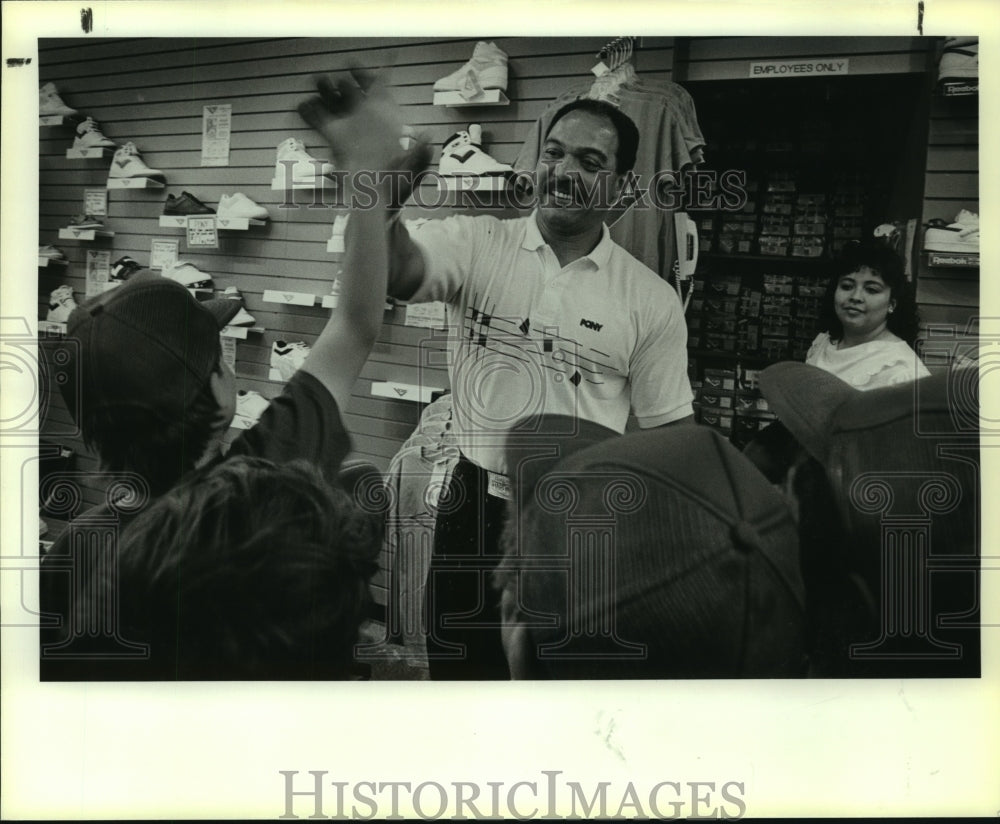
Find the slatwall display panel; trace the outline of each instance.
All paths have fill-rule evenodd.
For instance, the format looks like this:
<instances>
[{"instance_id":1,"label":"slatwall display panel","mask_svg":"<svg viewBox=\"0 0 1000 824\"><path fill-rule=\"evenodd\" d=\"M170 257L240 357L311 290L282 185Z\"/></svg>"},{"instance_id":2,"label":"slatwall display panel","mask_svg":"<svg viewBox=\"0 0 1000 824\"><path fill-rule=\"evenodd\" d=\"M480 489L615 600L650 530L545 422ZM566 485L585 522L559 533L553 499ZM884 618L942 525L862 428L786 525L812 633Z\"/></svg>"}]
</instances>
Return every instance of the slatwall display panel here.
<instances>
[{"instance_id":1,"label":"slatwall display panel","mask_svg":"<svg viewBox=\"0 0 1000 824\"><path fill-rule=\"evenodd\" d=\"M952 224L961 209L979 214L979 135L978 96L948 97L936 92L931 103L923 212L924 223L936 218ZM941 340L948 336L954 337L956 351L967 350L976 342L977 321L979 316L979 268L930 266L928 256L922 252L918 258L918 296L926 349L944 350ZM918 239L918 249L922 249L923 234ZM946 365L934 363L930 367Z\"/></svg>"},{"instance_id":2,"label":"slatwall display panel","mask_svg":"<svg viewBox=\"0 0 1000 824\"><path fill-rule=\"evenodd\" d=\"M61 284L70 284L79 300L85 294L86 249L107 249L112 262L127 254L148 265L152 239L177 239L180 260L189 260L211 275L216 292L235 285L262 331L236 342L237 385L272 399L283 386L269 377L270 348L278 340L314 342L331 311L320 306L339 270L343 255L326 251L334 220L343 211L333 191L272 191L277 145L291 136L301 140L312 157L328 159L329 148L298 116L296 106L313 92L313 78L355 65L372 68L393 65L387 81L408 125L433 145L435 169L445 140L471 123L482 125L485 150L501 162L512 164L533 121L566 89L591 78L597 52L617 35L605 37L405 38L189 39L46 39L39 43L40 82L54 82L66 103L98 121L104 134L120 144L133 140L147 165L166 173L165 189L109 190L106 224L115 237L91 242L58 240L58 230L83 209L83 190L105 188L110 160L67 159L74 135L71 125L40 129L39 245L56 244L66 253L67 267L39 269L39 316L44 319L50 292ZM395 382L449 388L442 332L405 325L405 305L386 310L381 335L355 386L343 419L354 443L351 457L369 460L383 471L419 421L421 404L372 396L372 382ZM244 231L219 231L219 249L187 250L184 231L158 225L168 193L177 196L184 190L215 208L222 195L241 191L270 211L269 224ZM434 107L432 83L467 62L478 39L492 40L510 56L507 107ZM431 181L421 191L420 204L405 208L405 218L488 212L503 217L521 213L504 198L441 196ZM215 103L233 106L228 166L201 167L202 109ZM641 78L657 81L671 81L674 58L673 38L646 37L639 40L632 62ZM291 306L263 301L266 289L314 295L313 306ZM75 450L80 465L96 470L96 461L77 436L56 439ZM87 504L104 500L100 482L87 483L84 497ZM52 413L62 432L73 419L64 408ZM385 603L385 571L375 581L376 600Z\"/></svg>"}]
</instances>

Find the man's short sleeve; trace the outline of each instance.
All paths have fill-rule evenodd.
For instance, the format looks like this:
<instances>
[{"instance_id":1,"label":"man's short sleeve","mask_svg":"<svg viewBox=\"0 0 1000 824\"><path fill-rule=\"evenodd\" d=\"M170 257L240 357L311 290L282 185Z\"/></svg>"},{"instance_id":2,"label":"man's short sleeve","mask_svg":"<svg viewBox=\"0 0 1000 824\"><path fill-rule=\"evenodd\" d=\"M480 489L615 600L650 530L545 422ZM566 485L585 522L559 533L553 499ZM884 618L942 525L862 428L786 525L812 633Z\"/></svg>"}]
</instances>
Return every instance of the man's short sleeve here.
<instances>
[{"instance_id":1,"label":"man's short sleeve","mask_svg":"<svg viewBox=\"0 0 1000 824\"><path fill-rule=\"evenodd\" d=\"M665 281L656 280L655 298L646 302L639 315L640 337L630 364L631 408L641 428L651 428L675 421L693 414L693 396L687 372L687 330L680 301L676 293Z\"/></svg>"},{"instance_id":2,"label":"man's short sleeve","mask_svg":"<svg viewBox=\"0 0 1000 824\"><path fill-rule=\"evenodd\" d=\"M329 481L334 481L341 464L351 448L350 438L344 427L338 406L329 391L312 375L300 370L294 374L281 394L272 400L255 426L241 434L232 444L227 456L243 455L261 457L281 464L297 459L304 459L315 465Z\"/></svg>"},{"instance_id":3,"label":"man's short sleeve","mask_svg":"<svg viewBox=\"0 0 1000 824\"><path fill-rule=\"evenodd\" d=\"M408 302L448 301L455 295L470 275L479 245L478 240L486 222L491 219L484 217L455 216L439 220L431 220L409 229L411 239L423 255L425 267L424 281Z\"/></svg>"}]
</instances>

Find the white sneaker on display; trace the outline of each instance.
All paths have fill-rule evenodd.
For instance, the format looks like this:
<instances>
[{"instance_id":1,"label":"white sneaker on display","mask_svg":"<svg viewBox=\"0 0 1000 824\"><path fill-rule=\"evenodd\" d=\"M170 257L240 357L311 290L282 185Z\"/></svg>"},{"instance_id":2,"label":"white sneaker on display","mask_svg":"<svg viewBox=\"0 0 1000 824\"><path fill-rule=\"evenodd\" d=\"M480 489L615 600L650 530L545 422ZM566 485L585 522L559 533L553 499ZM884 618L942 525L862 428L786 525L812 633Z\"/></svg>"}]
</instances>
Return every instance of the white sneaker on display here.
<instances>
[{"instance_id":1,"label":"white sneaker on display","mask_svg":"<svg viewBox=\"0 0 1000 824\"><path fill-rule=\"evenodd\" d=\"M506 89L508 81L508 56L492 42L479 41L476 45L471 59L460 68L435 82L433 88L435 92L458 91L471 97L486 89Z\"/></svg>"},{"instance_id":2,"label":"white sneaker on display","mask_svg":"<svg viewBox=\"0 0 1000 824\"><path fill-rule=\"evenodd\" d=\"M63 102L54 83L49 82L40 87L39 92L39 116L50 116L55 115L70 116L77 115L78 111L70 107Z\"/></svg>"},{"instance_id":3,"label":"white sneaker on display","mask_svg":"<svg viewBox=\"0 0 1000 824\"><path fill-rule=\"evenodd\" d=\"M501 175L514 172L512 167L496 160L482 149L482 130L479 124L470 124L468 131L457 132L445 142L438 170L442 176L483 175Z\"/></svg>"},{"instance_id":4,"label":"white sneaker on display","mask_svg":"<svg viewBox=\"0 0 1000 824\"><path fill-rule=\"evenodd\" d=\"M67 322L71 313L77 306L71 287L67 285L63 285L52 291L50 295L50 302L46 320L49 321L63 323Z\"/></svg>"},{"instance_id":5,"label":"white sneaker on display","mask_svg":"<svg viewBox=\"0 0 1000 824\"><path fill-rule=\"evenodd\" d=\"M943 220L934 220L929 223L926 229L924 239L924 251L958 253L979 254L980 248L979 218L977 214L964 209L959 212L953 224L945 224Z\"/></svg>"},{"instance_id":6,"label":"white sneaker on display","mask_svg":"<svg viewBox=\"0 0 1000 824\"><path fill-rule=\"evenodd\" d=\"M345 235L349 216L348 214L338 214L335 218L332 228L331 241L340 238L340 243L343 244L343 239Z\"/></svg>"},{"instance_id":7,"label":"white sneaker on display","mask_svg":"<svg viewBox=\"0 0 1000 824\"><path fill-rule=\"evenodd\" d=\"M321 181L323 176L330 174L334 171L333 165L328 162L314 158L306 152L304 145L301 140L294 138L289 138L278 145L275 172L275 182L287 184L287 170L292 169L292 185L314 185Z\"/></svg>"},{"instance_id":8,"label":"white sneaker on display","mask_svg":"<svg viewBox=\"0 0 1000 824\"><path fill-rule=\"evenodd\" d=\"M65 256L63 252L55 246L48 245L38 247L38 256L52 260L64 260Z\"/></svg>"},{"instance_id":9,"label":"white sneaker on display","mask_svg":"<svg viewBox=\"0 0 1000 824\"><path fill-rule=\"evenodd\" d=\"M225 288L222 296L223 298L240 302L240 308L236 315L230 320L228 325L233 326L253 326L256 322L255 318L248 312L242 304L243 299L240 290L233 286Z\"/></svg>"},{"instance_id":10,"label":"white sneaker on display","mask_svg":"<svg viewBox=\"0 0 1000 824\"><path fill-rule=\"evenodd\" d=\"M184 285L189 288L199 288L211 286L211 275L200 270L192 263L185 261L177 261L173 264L161 270L163 275Z\"/></svg>"},{"instance_id":11,"label":"white sneaker on display","mask_svg":"<svg viewBox=\"0 0 1000 824\"><path fill-rule=\"evenodd\" d=\"M114 179L143 177L152 178L165 182L166 176L162 171L148 167L143 160L139 151L132 141L125 144L116 151L109 172L109 177Z\"/></svg>"},{"instance_id":12,"label":"white sneaker on display","mask_svg":"<svg viewBox=\"0 0 1000 824\"><path fill-rule=\"evenodd\" d=\"M117 144L105 136L101 131L97 122L92 117L88 117L77 126L73 145L73 149L80 150L94 148L117 148Z\"/></svg>"},{"instance_id":13,"label":"white sneaker on display","mask_svg":"<svg viewBox=\"0 0 1000 824\"><path fill-rule=\"evenodd\" d=\"M267 209L257 203L241 192L237 192L232 195L222 195L217 208L217 218L243 218L257 220L269 220L269 213Z\"/></svg>"},{"instance_id":14,"label":"white sneaker on display","mask_svg":"<svg viewBox=\"0 0 1000 824\"><path fill-rule=\"evenodd\" d=\"M954 37L946 39L938 70L938 79L940 83L959 82L973 80L977 80L979 76L978 65L978 37Z\"/></svg>"},{"instance_id":15,"label":"white sneaker on display","mask_svg":"<svg viewBox=\"0 0 1000 824\"><path fill-rule=\"evenodd\" d=\"M287 381L303 364L310 351L310 347L302 341L288 343L282 340L277 340L273 345L270 360L270 368L278 372L281 380Z\"/></svg>"},{"instance_id":16,"label":"white sneaker on display","mask_svg":"<svg viewBox=\"0 0 1000 824\"><path fill-rule=\"evenodd\" d=\"M232 425L237 428L249 429L256 423L269 405L269 401L254 390L237 390L236 409Z\"/></svg>"}]
</instances>

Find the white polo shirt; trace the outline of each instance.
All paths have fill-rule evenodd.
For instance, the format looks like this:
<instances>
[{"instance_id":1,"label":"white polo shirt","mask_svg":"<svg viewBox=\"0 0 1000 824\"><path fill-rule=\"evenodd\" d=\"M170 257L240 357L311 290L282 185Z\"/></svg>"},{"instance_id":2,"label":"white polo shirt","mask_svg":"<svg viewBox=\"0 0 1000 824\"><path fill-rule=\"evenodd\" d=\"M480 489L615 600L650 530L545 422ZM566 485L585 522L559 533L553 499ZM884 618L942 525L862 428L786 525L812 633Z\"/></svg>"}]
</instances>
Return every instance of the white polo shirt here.
<instances>
[{"instance_id":1,"label":"white polo shirt","mask_svg":"<svg viewBox=\"0 0 1000 824\"><path fill-rule=\"evenodd\" d=\"M505 474L504 447L507 431L522 418L544 412L576 416L624 433L630 407L642 428L655 427L692 414L692 394L687 374L687 332L680 300L670 285L612 241L606 226L593 252L563 267L541 236L533 213L530 217L503 220L488 216L459 216L429 221L409 231L425 258L426 278L410 302L446 301L449 327L448 365L454 402L453 428L464 455L483 468Z\"/></svg>"}]
</instances>

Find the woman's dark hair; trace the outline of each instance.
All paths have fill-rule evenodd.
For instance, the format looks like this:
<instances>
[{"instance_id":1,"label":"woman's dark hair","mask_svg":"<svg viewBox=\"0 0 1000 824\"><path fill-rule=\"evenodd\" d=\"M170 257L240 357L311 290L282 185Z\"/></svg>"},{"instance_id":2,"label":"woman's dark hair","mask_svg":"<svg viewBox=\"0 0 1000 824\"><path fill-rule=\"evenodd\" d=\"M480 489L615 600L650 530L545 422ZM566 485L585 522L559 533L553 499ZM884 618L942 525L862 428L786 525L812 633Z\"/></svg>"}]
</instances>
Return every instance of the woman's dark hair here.
<instances>
[{"instance_id":1,"label":"woman's dark hair","mask_svg":"<svg viewBox=\"0 0 1000 824\"><path fill-rule=\"evenodd\" d=\"M834 310L834 296L841 278L866 267L881 277L890 290L891 298L895 302L894 311L887 316L887 328L913 348L919 330L919 319L913 285L906 277L902 261L898 255L885 245L875 243L847 244L834 262L831 276L824 295L819 321L819 331L827 331L833 341L842 339L844 329Z\"/></svg>"},{"instance_id":2,"label":"woman's dark hair","mask_svg":"<svg viewBox=\"0 0 1000 824\"><path fill-rule=\"evenodd\" d=\"M348 494L324 481L318 470L304 461L281 464L241 455L196 472L157 500L124 530L118 554L117 587L122 637L149 645L149 675L158 679L332 679L349 677L359 630L370 604L369 579L375 574L382 535L382 518L362 510ZM87 611L115 585L113 569L106 569L103 576L93 576L79 606Z\"/></svg>"},{"instance_id":3,"label":"woman's dark hair","mask_svg":"<svg viewBox=\"0 0 1000 824\"><path fill-rule=\"evenodd\" d=\"M617 133L618 141L616 156L616 173L621 174L632 169L635 164L639 137L638 129L632 119L610 103L600 100L584 98L570 102L558 110L553 117L544 135L546 139L558 121L573 111L584 111L611 121Z\"/></svg>"},{"instance_id":4,"label":"woman's dark hair","mask_svg":"<svg viewBox=\"0 0 1000 824\"><path fill-rule=\"evenodd\" d=\"M212 389L210 381L206 382L181 419L165 419L149 408L138 406L116 406L84 411L81 417L81 429L86 445L97 453L102 471L115 472L134 472L144 477L154 495L164 492L195 467L196 462L203 456L220 414L220 407Z\"/></svg>"}]
</instances>

